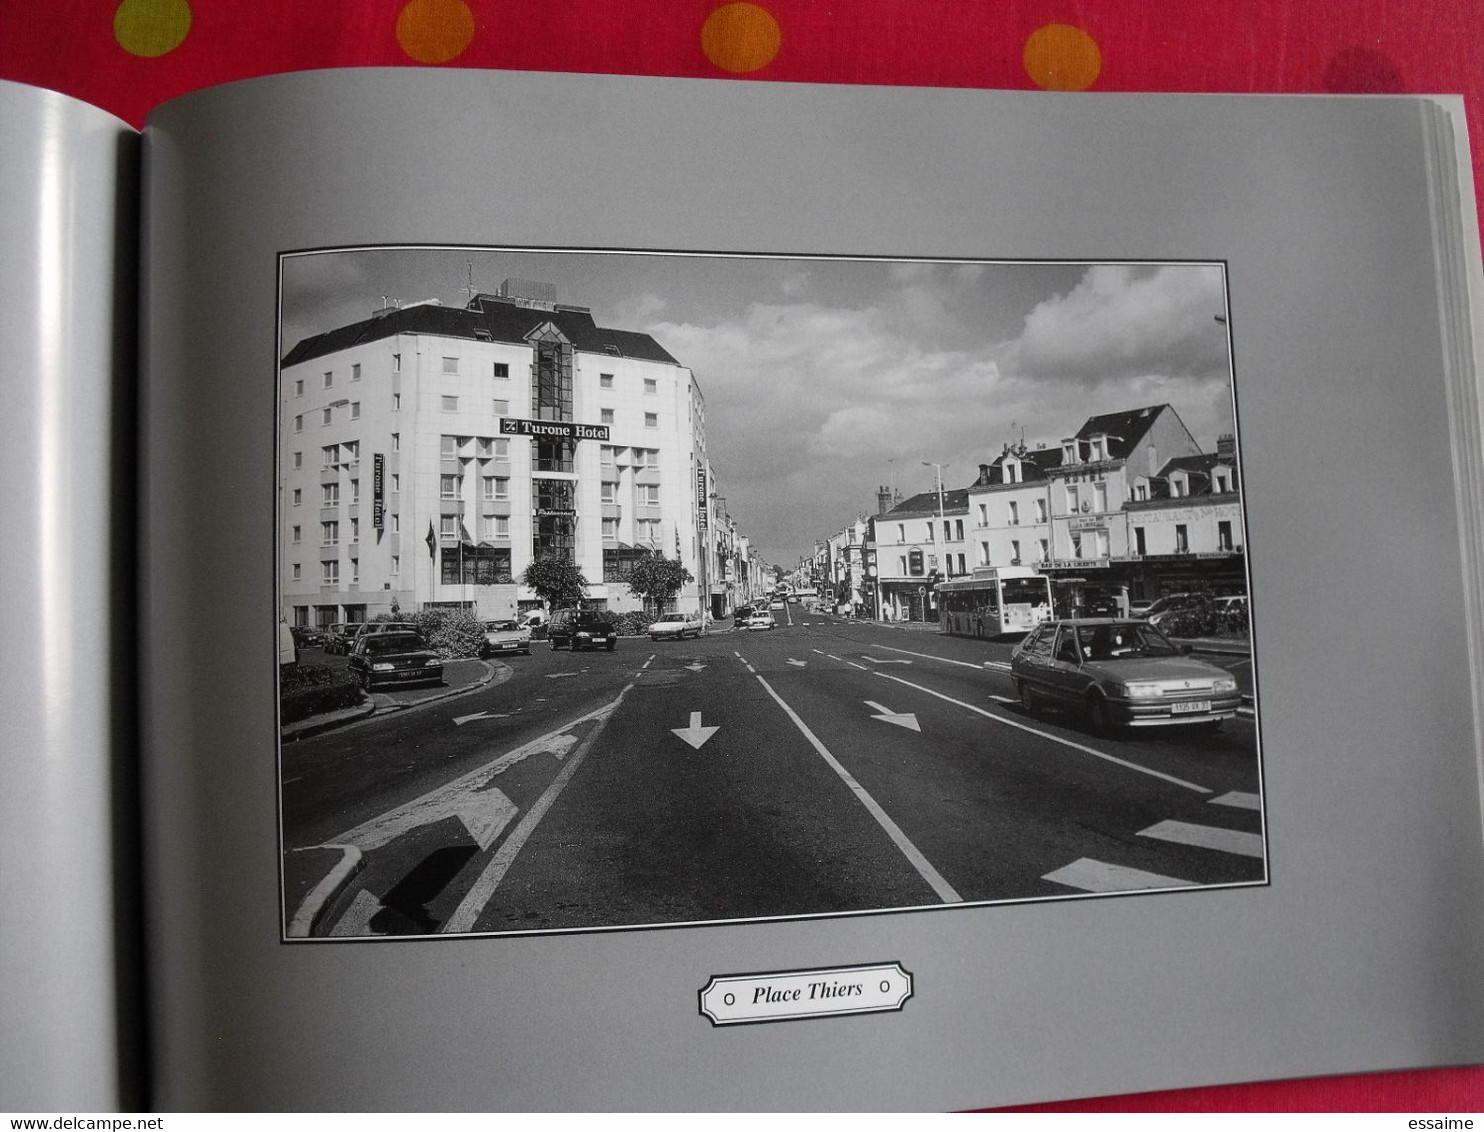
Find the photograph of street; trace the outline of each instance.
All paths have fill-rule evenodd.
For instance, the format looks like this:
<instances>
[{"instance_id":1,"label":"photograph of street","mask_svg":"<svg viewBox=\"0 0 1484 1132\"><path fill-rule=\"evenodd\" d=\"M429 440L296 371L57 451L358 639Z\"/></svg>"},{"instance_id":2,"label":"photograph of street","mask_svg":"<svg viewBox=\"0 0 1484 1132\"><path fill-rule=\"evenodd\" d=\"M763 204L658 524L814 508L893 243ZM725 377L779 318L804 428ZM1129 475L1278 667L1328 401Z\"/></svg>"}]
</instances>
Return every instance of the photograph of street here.
<instances>
[{"instance_id":1,"label":"photograph of street","mask_svg":"<svg viewBox=\"0 0 1484 1132\"><path fill-rule=\"evenodd\" d=\"M588 931L910 911L1267 883L1267 854L1237 406L1222 263L965 261L446 247L378 247L283 254L280 269L276 534L283 938L301 940Z\"/></svg>"}]
</instances>

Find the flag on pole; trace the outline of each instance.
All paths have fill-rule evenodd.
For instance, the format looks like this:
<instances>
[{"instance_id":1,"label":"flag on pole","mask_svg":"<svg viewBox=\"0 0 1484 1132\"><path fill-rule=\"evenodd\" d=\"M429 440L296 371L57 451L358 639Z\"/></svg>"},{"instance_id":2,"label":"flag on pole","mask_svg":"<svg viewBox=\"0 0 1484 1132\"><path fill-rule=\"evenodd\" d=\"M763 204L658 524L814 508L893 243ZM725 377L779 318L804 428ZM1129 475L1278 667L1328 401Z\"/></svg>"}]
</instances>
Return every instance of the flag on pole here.
<instances>
[{"instance_id":1,"label":"flag on pole","mask_svg":"<svg viewBox=\"0 0 1484 1132\"><path fill-rule=\"evenodd\" d=\"M425 540L429 550L430 558L434 557L436 553L437 541L433 523L430 519L428 534Z\"/></svg>"}]
</instances>

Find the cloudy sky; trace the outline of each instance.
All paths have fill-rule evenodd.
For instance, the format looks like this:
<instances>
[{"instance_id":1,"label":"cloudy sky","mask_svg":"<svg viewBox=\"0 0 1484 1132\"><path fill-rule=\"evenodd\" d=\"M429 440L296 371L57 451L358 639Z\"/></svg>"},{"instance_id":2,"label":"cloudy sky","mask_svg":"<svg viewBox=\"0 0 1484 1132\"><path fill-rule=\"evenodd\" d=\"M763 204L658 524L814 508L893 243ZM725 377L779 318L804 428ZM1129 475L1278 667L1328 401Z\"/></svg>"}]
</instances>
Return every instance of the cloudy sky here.
<instances>
[{"instance_id":1,"label":"cloudy sky","mask_svg":"<svg viewBox=\"0 0 1484 1132\"><path fill-rule=\"evenodd\" d=\"M552 282L561 301L590 307L598 325L647 332L695 375L706 400L709 455L729 511L770 562L792 565L818 541L875 507L877 485L894 485L904 496L932 489L936 472L923 462L943 463L945 486L962 487L1011 440L1058 445L1091 415L1169 402L1205 449L1234 427L1223 272L1212 265L935 262L445 250L379 250L298 257L285 261L283 339L285 351L301 338L366 318L387 299L465 304L471 263L475 288L490 292L509 276Z\"/></svg>"}]
</instances>

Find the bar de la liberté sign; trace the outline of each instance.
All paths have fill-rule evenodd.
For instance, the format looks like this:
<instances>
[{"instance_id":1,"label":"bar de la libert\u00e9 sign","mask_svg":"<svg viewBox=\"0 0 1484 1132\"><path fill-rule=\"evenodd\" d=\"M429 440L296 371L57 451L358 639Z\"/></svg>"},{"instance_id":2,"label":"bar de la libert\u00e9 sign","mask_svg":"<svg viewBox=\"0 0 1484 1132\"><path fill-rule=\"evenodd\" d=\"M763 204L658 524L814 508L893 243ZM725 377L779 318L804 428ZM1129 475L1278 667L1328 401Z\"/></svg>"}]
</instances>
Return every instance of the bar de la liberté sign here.
<instances>
[{"instance_id":1,"label":"bar de la libert\u00e9 sign","mask_svg":"<svg viewBox=\"0 0 1484 1132\"><path fill-rule=\"evenodd\" d=\"M610 437L610 428L604 425L590 425L571 422L543 421L514 418L500 418L500 432L505 435L515 435L547 439L588 440L608 441Z\"/></svg>"}]
</instances>

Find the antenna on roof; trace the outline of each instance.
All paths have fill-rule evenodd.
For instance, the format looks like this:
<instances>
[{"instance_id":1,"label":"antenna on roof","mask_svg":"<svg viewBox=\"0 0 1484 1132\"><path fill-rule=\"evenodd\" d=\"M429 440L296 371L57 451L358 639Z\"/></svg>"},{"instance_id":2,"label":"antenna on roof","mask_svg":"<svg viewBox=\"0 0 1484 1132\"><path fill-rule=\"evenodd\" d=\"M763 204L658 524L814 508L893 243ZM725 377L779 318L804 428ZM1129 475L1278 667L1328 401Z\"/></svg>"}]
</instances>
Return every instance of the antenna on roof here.
<instances>
[{"instance_id":1,"label":"antenna on roof","mask_svg":"<svg viewBox=\"0 0 1484 1132\"><path fill-rule=\"evenodd\" d=\"M466 285L460 290L467 295L471 303L478 293L474 285L473 279L472 260L466 260L467 275L468 281Z\"/></svg>"}]
</instances>

